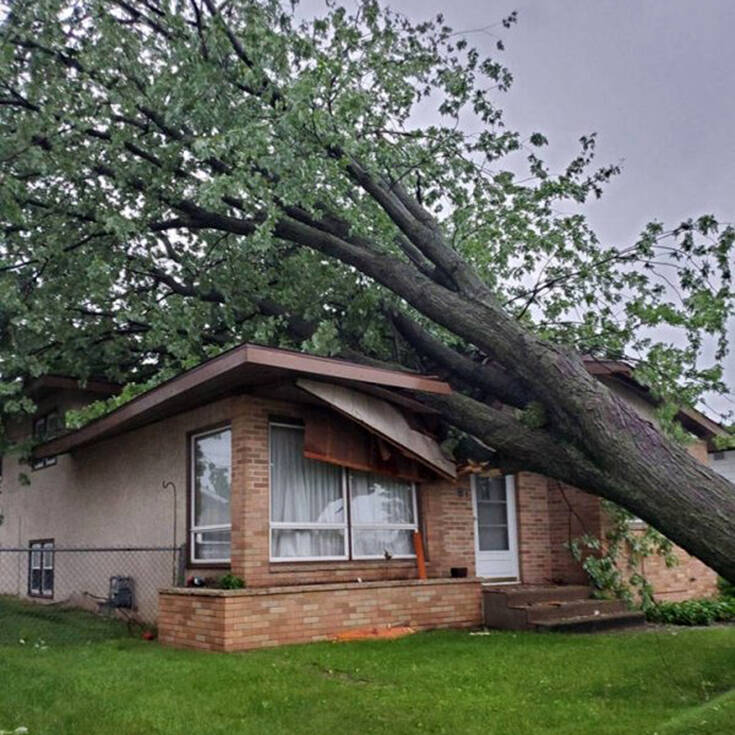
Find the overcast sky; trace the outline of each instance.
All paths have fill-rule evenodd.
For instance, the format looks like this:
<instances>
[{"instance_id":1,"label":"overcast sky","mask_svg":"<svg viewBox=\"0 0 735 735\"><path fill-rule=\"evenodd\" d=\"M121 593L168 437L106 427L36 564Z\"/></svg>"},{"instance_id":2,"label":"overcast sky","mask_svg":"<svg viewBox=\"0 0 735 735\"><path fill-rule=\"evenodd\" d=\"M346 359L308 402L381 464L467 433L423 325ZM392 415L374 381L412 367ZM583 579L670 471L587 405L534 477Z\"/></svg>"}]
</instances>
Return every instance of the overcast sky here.
<instances>
[{"instance_id":1,"label":"overcast sky","mask_svg":"<svg viewBox=\"0 0 735 735\"><path fill-rule=\"evenodd\" d=\"M502 102L509 125L527 133L539 129L550 139L551 161L566 162L577 150L578 137L589 132L598 132L598 163L621 162L624 172L609 185L606 196L584 209L605 244L629 244L651 218L674 226L687 217L711 212L724 222L735 222L735 0L476 0L382 0L392 7L416 18L443 13L448 24L458 30L477 29L495 23L516 9L520 20L509 31L498 27L468 35L473 44L492 53L500 33L506 46L502 58L514 74L515 83ZM731 391L735 391L735 357L729 357L727 374ZM712 399L707 402L724 412L734 408L726 399ZM735 323L730 331L735 344Z\"/></svg>"}]
</instances>

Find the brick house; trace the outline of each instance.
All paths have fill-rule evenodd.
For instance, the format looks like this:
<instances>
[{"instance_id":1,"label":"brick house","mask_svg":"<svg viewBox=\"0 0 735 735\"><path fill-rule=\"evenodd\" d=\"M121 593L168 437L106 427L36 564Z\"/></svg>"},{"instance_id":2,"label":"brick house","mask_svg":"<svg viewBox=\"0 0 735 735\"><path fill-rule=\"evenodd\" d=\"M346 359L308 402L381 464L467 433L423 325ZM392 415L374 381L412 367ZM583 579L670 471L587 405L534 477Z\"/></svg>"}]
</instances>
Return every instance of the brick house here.
<instances>
[{"instance_id":1,"label":"brick house","mask_svg":"<svg viewBox=\"0 0 735 735\"><path fill-rule=\"evenodd\" d=\"M218 576L228 571L247 582L244 591L171 587L161 591L156 602L160 639L171 645L230 650L321 639L366 626L465 627L481 624L484 585L585 585L585 575L564 546L572 535L603 532L605 521L598 498L533 473L465 472L444 455L437 440L438 418L410 396L417 391L448 393L452 388L437 378L244 344L162 384L78 430L51 437L63 421L64 412L114 392L116 386L92 381L83 386L67 378L45 377L28 387L40 410L32 426L14 426L16 439L32 431L48 439L34 448L29 488L16 479L23 469L14 457L6 457L0 499L0 547L134 546L185 545L185 576ZM648 568L660 596L674 598L714 593L715 573L679 549L681 563L673 569ZM589 369L653 420L653 401L620 363L594 362ZM695 438L691 450L707 462L707 442L721 429L696 411L686 411L679 419ZM31 594L58 600L71 595L68 589L44 589L44 560L35 574L30 563L28 585L3 590L0 573L0 593ZM161 486L175 487L182 501L173 506Z\"/></svg>"}]
</instances>

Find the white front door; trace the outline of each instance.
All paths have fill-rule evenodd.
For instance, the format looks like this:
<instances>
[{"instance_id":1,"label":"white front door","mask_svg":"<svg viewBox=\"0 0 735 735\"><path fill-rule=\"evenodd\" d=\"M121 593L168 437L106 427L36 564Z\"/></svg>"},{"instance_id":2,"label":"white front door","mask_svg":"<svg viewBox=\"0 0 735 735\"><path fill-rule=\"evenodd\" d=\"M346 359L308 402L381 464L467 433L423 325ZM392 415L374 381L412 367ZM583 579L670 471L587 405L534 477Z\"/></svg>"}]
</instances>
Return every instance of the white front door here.
<instances>
[{"instance_id":1,"label":"white front door","mask_svg":"<svg viewBox=\"0 0 735 735\"><path fill-rule=\"evenodd\" d=\"M515 491L514 479L512 475L495 477L472 475L472 483L475 529L476 576L501 581L516 581L519 575Z\"/></svg>"}]
</instances>

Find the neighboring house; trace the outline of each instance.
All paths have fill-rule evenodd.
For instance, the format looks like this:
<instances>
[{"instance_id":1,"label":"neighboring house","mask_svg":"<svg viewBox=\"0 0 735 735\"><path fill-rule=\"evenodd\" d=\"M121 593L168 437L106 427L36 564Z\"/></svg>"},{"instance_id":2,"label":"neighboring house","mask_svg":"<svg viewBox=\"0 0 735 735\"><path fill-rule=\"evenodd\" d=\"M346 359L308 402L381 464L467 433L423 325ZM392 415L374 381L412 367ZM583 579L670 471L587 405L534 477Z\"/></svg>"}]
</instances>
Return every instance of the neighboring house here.
<instances>
[{"instance_id":1,"label":"neighboring house","mask_svg":"<svg viewBox=\"0 0 735 735\"><path fill-rule=\"evenodd\" d=\"M31 469L6 456L0 506L0 547L34 548L24 585L19 578L27 571L18 567L14 583L4 590L0 552L0 591L62 601L89 587L84 569L60 575L61 556L53 547L186 546L185 575L214 576L230 571L247 583L247 590L168 589L159 596L158 620L161 639L170 644L229 650L324 638L355 627L409 623L417 628L478 625L482 619L480 583L539 585L586 583L585 575L564 546L572 535L603 532L605 522L598 498L535 474L466 473L443 454L436 435L438 417L411 397L411 391L450 393L449 385L432 377L244 344L164 383L80 429L52 437L66 411L116 391L110 384L47 377L28 387L40 410L32 425L14 426L16 439L33 431L45 442L36 447ZM659 594L675 598L714 592L715 574L679 549L682 564L672 570L652 569ZM654 401L620 362L589 362L590 371L654 420ZM707 443L721 428L693 410L679 416L695 439L691 451L707 462ZM428 579L419 580L415 531L420 531ZM32 485L23 487L16 478L27 470ZM135 577L149 569L116 569ZM161 586L170 585L168 556ZM178 491L178 505L172 505L171 482Z\"/></svg>"}]
</instances>

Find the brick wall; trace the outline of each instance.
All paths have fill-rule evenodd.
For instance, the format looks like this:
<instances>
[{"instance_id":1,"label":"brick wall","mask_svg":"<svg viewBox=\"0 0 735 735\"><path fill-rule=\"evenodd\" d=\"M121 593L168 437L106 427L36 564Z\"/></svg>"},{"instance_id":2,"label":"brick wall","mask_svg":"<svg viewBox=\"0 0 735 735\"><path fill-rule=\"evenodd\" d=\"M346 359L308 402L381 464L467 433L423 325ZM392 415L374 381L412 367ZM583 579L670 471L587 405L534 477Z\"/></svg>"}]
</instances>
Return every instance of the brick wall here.
<instances>
[{"instance_id":1,"label":"brick wall","mask_svg":"<svg viewBox=\"0 0 735 735\"><path fill-rule=\"evenodd\" d=\"M683 600L693 598L709 597L717 594L717 577L716 573L699 560L693 557L679 547L674 547L674 552L679 562L675 567L666 567L664 560L658 556L646 558L643 562L643 573L652 584L656 598L662 600Z\"/></svg>"},{"instance_id":2,"label":"brick wall","mask_svg":"<svg viewBox=\"0 0 735 735\"><path fill-rule=\"evenodd\" d=\"M457 579L333 585L316 585L231 591L213 590L166 590L161 592L159 603L159 639L165 645L221 651L233 651L330 639L341 633L362 628L407 625L417 630L473 627L482 623L481 585L478 581Z\"/></svg>"},{"instance_id":3,"label":"brick wall","mask_svg":"<svg viewBox=\"0 0 735 735\"><path fill-rule=\"evenodd\" d=\"M469 477L463 477L457 483L441 482L426 484L421 487L420 506L427 558L427 572L430 577L449 577L452 567L466 567L470 577L475 575L474 515Z\"/></svg>"},{"instance_id":4,"label":"brick wall","mask_svg":"<svg viewBox=\"0 0 735 735\"><path fill-rule=\"evenodd\" d=\"M548 498L550 533L551 573L554 583L579 584L586 584L589 580L580 563L576 561L567 547L568 541L588 533L599 537L601 528L601 507L599 498L555 480L548 480Z\"/></svg>"},{"instance_id":5,"label":"brick wall","mask_svg":"<svg viewBox=\"0 0 735 735\"><path fill-rule=\"evenodd\" d=\"M235 400L232 419L232 527L231 573L243 578L249 587L262 587L344 581L349 582L415 578L417 574L416 563L412 560L320 561L310 562L271 562L269 544L269 515L270 501L269 478L269 417L274 416L303 419L302 407L296 404L247 396Z\"/></svg>"},{"instance_id":6,"label":"brick wall","mask_svg":"<svg viewBox=\"0 0 735 735\"><path fill-rule=\"evenodd\" d=\"M268 424L270 415L302 419L302 407L296 404L247 396L232 399L233 472L232 477L232 503L233 523L232 572L246 580L249 588L321 583L415 579L417 572L414 560L393 560L298 562L270 562L269 557L269 467ZM542 584L554 582L585 583L586 576L564 545L568 539L570 524L574 537L587 530L599 534L602 521L599 498L532 473L521 472L516 477L520 580L528 584ZM420 526L424 533L429 577L448 578L452 567L466 567L471 578L475 572L474 525L469 478L465 477L456 483L442 482L426 483L419 488ZM714 575L680 552L684 561L678 570L654 569L657 589L666 594L679 594L684 580L701 575L704 581L697 588L712 588ZM690 449L698 458L706 457L706 447L696 442Z\"/></svg>"},{"instance_id":7,"label":"brick wall","mask_svg":"<svg viewBox=\"0 0 735 735\"><path fill-rule=\"evenodd\" d=\"M516 477L516 489L520 575L522 582L528 584L546 584L551 582L552 574L551 553L550 520L548 503L547 480L544 476L521 471Z\"/></svg>"},{"instance_id":8,"label":"brick wall","mask_svg":"<svg viewBox=\"0 0 735 735\"><path fill-rule=\"evenodd\" d=\"M588 581L584 572L564 545L569 537L570 523L573 537L578 536L587 531L602 538L605 532L606 518L599 498L553 480L548 480L548 499L550 527L552 575L555 582L574 583ZM643 561L643 572L652 584L656 598L667 600L677 600L715 595L717 591L715 573L701 562L676 545L673 550L679 562L675 567L667 567L664 560L656 555ZM688 451L701 462L708 463L707 447L705 441L695 441L689 445Z\"/></svg>"},{"instance_id":9,"label":"brick wall","mask_svg":"<svg viewBox=\"0 0 735 735\"><path fill-rule=\"evenodd\" d=\"M304 418L300 405L249 396L233 399L232 432L232 539L231 568L233 573L245 579L249 588L300 584L411 579L418 577L415 560L381 560L290 562L271 562L269 556L269 448L268 425L270 416ZM419 486L419 522L424 534L428 574L432 577L449 577L451 567L466 567L471 578L474 574L475 562L473 512L469 480L466 476L456 483L440 481Z\"/></svg>"}]
</instances>

